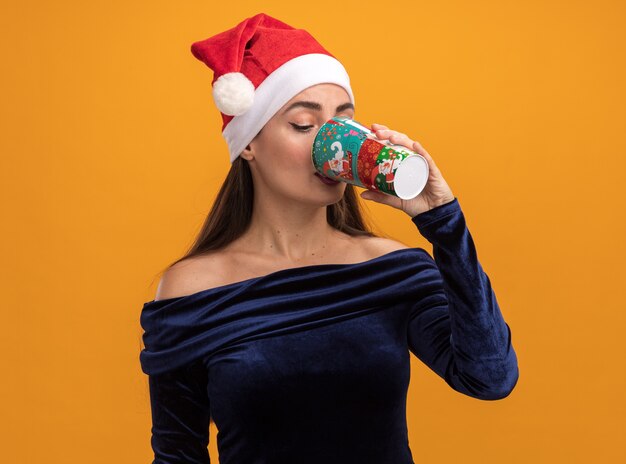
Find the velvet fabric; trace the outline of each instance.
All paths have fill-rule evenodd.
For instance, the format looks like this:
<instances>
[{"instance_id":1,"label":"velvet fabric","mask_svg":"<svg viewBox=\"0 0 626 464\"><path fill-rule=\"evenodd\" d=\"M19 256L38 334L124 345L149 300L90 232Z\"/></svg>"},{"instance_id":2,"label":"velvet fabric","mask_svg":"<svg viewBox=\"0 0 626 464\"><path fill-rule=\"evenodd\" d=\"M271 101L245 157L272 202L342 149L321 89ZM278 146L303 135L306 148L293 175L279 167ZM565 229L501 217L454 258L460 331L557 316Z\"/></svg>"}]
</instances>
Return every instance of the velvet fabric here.
<instances>
[{"instance_id":1,"label":"velvet fabric","mask_svg":"<svg viewBox=\"0 0 626 464\"><path fill-rule=\"evenodd\" d=\"M145 348L139 356L143 372L149 375L154 463L209 463L208 444L210 416L218 428L217 443L221 464L343 463L414 464L408 441L405 400L410 378L410 352L459 393L484 401L506 398L517 383L519 372L509 325L504 321L489 279L480 264L457 197L452 201L411 218L421 234L433 245L433 257L423 248L400 249L357 264L326 264L287 269L184 296L144 303L141 315Z\"/></svg>"}]
</instances>

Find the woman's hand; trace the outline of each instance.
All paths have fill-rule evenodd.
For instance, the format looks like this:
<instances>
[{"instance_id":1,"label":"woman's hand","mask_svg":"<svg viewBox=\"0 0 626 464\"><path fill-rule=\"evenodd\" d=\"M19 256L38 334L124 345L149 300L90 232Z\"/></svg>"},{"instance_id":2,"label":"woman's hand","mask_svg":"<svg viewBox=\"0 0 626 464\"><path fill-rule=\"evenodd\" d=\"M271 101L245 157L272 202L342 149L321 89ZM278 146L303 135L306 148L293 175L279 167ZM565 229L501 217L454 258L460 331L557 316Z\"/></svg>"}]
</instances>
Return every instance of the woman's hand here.
<instances>
[{"instance_id":1,"label":"woman's hand","mask_svg":"<svg viewBox=\"0 0 626 464\"><path fill-rule=\"evenodd\" d=\"M361 197L365 199L374 201L394 207L403 211L411 217L412 217L441 205L453 201L455 197L429 153L416 141L411 140L406 134L391 130L386 126L378 124L372 124L372 128L377 138L383 140L388 139L391 143L403 146L421 155L427 160L429 168L429 176L426 185L420 194L414 198L409 200L404 200L395 196L371 190L366 190L361 193Z\"/></svg>"}]
</instances>

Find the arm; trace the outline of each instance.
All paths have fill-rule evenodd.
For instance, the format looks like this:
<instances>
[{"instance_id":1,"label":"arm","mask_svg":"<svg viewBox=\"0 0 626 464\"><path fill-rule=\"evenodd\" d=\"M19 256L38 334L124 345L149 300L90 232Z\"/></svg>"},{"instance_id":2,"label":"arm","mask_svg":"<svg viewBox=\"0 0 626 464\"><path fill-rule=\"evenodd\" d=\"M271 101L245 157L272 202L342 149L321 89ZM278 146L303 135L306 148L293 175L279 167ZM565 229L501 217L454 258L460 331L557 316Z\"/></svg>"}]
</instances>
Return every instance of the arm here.
<instances>
[{"instance_id":1,"label":"arm","mask_svg":"<svg viewBox=\"0 0 626 464\"><path fill-rule=\"evenodd\" d=\"M502 399L510 394L517 382L519 373L516 354L511 343L511 330L503 318L489 280L478 261L475 247L456 196L454 200L414 216L412 220L424 237L433 244L434 259L426 252L428 265L425 275L428 294L412 307L408 329L408 340L410 351L442 378L456 391L475 398L486 400Z\"/></svg>"},{"instance_id":2,"label":"arm","mask_svg":"<svg viewBox=\"0 0 626 464\"><path fill-rule=\"evenodd\" d=\"M155 458L152 464L171 464L176 463L199 464L210 464L208 449L210 412L207 388L208 377L205 366L199 362L162 374L149 376L149 383L152 417L152 434L151 443Z\"/></svg>"}]
</instances>

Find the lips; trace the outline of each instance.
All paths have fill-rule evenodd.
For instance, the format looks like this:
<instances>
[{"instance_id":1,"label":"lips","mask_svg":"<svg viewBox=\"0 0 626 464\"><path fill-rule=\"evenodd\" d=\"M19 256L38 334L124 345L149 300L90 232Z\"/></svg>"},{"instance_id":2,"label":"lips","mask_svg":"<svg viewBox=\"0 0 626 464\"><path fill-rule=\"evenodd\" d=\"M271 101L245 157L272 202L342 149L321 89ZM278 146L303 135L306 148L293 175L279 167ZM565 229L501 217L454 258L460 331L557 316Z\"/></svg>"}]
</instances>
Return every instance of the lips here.
<instances>
[{"instance_id":1,"label":"lips","mask_svg":"<svg viewBox=\"0 0 626 464\"><path fill-rule=\"evenodd\" d=\"M339 183L339 181L334 180L322 175L318 172L315 172L314 175L315 175L324 183L328 185L335 185Z\"/></svg>"}]
</instances>

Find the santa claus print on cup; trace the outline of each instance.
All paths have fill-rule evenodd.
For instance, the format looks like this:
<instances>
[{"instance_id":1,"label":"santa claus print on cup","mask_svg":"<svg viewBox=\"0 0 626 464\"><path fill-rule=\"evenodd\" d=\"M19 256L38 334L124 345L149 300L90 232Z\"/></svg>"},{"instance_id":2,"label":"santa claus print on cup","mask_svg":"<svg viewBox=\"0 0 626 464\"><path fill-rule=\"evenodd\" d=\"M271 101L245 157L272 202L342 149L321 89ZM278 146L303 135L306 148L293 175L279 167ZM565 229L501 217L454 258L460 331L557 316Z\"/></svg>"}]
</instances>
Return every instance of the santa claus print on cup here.
<instances>
[{"instance_id":1,"label":"santa claus print on cup","mask_svg":"<svg viewBox=\"0 0 626 464\"><path fill-rule=\"evenodd\" d=\"M316 170L322 175L329 178L398 197L405 200L415 198L425 187L429 174L428 162L419 154L403 146L394 144L388 141L379 140L372 131L350 118L339 116L328 120L319 130L314 140L312 148L312 159Z\"/></svg>"}]
</instances>

